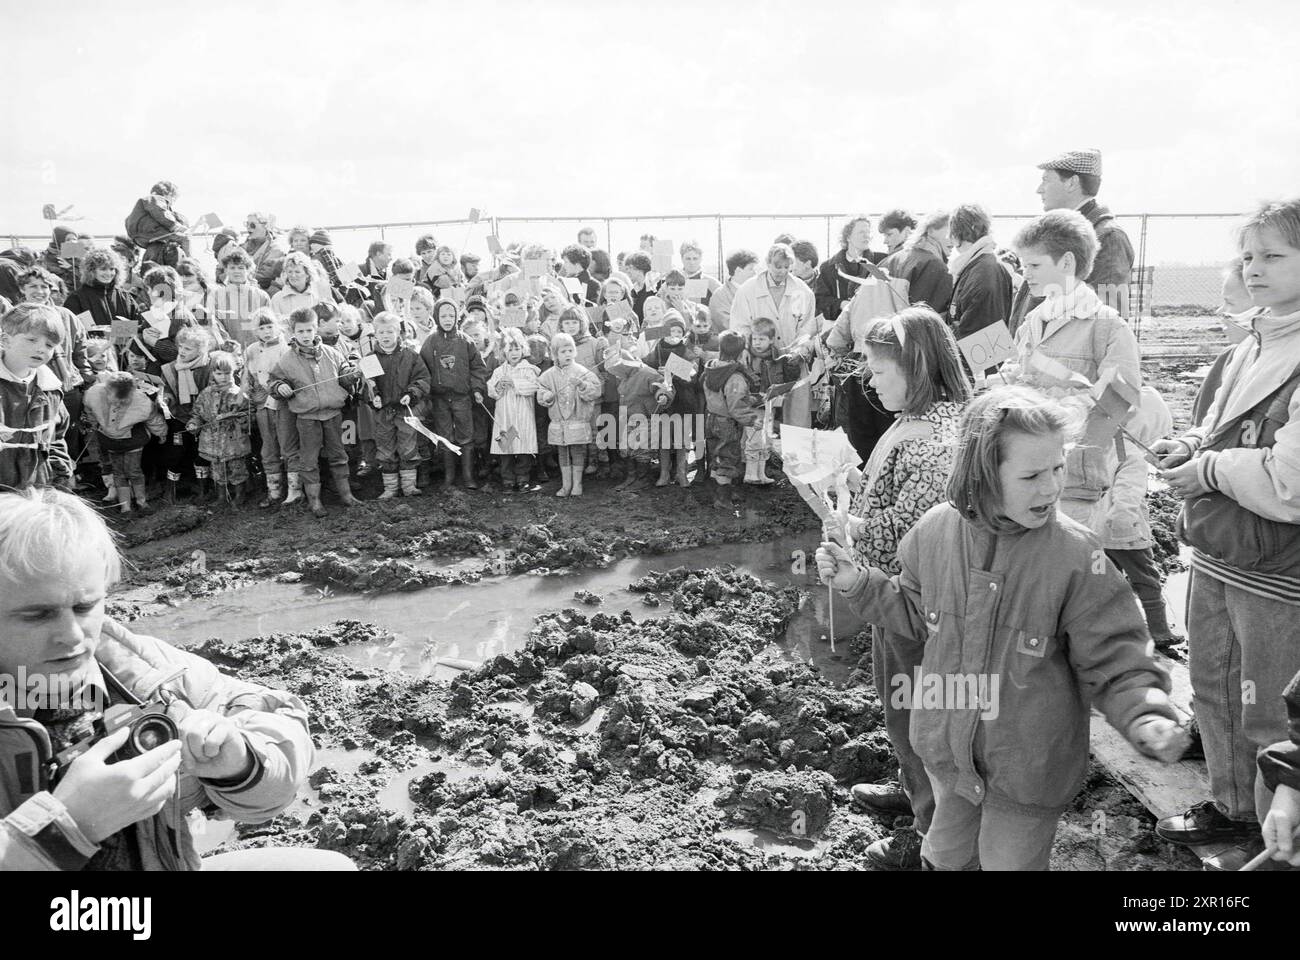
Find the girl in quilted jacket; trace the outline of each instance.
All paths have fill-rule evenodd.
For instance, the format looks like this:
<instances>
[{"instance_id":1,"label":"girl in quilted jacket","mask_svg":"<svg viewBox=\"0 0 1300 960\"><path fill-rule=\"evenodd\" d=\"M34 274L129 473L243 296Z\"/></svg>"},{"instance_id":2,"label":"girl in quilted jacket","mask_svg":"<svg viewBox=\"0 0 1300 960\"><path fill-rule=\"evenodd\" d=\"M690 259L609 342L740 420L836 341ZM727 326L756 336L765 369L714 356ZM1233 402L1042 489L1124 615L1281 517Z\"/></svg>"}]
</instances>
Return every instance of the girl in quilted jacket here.
<instances>
[{"instance_id":1,"label":"girl in quilted jacket","mask_svg":"<svg viewBox=\"0 0 1300 960\"><path fill-rule=\"evenodd\" d=\"M843 545L827 540L817 552L819 575L845 595L852 609L881 629L924 646L921 664L912 673L888 678L891 698L911 704L910 741L927 773L936 804L920 853L932 869L1047 870L1057 822L1083 783L1088 763L1090 710L1095 703L1111 724L1141 751L1171 763L1187 744L1168 696L1169 678L1151 661L1143 618L1122 575L1106 558L1095 535L1057 511L1065 469L1067 409L1032 390L1014 386L991 391L971 402L960 424L961 439L944 503L933 507L900 542L896 576L875 567L860 568Z\"/></svg>"},{"instance_id":2,"label":"girl in quilted jacket","mask_svg":"<svg viewBox=\"0 0 1300 960\"><path fill-rule=\"evenodd\" d=\"M194 405L187 429L198 436L199 454L210 463L219 502L228 502L235 507L240 506L248 477L247 458L251 451L253 408L248 396L236 382L238 363L233 354L223 351L212 353L209 369L210 382L200 394Z\"/></svg>"},{"instance_id":3,"label":"girl in quilted jacket","mask_svg":"<svg viewBox=\"0 0 1300 960\"><path fill-rule=\"evenodd\" d=\"M543 372L538 380L537 402L551 412L547 438L557 451L562 478L557 497L581 496L583 492L583 472L588 444L593 440L592 422L594 406L602 394L602 387L595 373L576 362L577 348L572 337L564 333L557 333L552 339L551 350L555 365Z\"/></svg>"},{"instance_id":4,"label":"girl in quilted jacket","mask_svg":"<svg viewBox=\"0 0 1300 960\"><path fill-rule=\"evenodd\" d=\"M971 395L971 386L963 370L953 332L940 316L926 306L908 308L892 318L870 321L863 330L862 348L866 366L862 381L869 384L882 407L898 417L874 445L863 476L851 478L851 486L856 486L845 531L827 530L834 540L851 545L855 561L864 568L874 566L890 574L898 573L897 545L929 509L944 500L962 412ZM878 626L872 629L872 654L875 681L884 710L886 729L899 760L899 785L858 784L852 789L855 800L883 813L913 813L915 834L889 836L869 846L867 855L879 866L900 869L920 869L919 840L928 829L935 802L922 763L908 742L910 709L889 697L887 678L909 674L920 665L922 650L908 637L896 637Z\"/></svg>"}]
</instances>

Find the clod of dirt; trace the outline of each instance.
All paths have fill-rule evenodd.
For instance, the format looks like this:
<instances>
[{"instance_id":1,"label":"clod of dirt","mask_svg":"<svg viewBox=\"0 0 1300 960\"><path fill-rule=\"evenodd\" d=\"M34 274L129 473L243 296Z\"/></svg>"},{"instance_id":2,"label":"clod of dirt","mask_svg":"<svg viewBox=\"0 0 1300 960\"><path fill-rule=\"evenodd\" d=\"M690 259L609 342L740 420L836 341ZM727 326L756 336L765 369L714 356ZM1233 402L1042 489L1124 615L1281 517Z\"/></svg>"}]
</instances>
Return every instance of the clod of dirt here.
<instances>
[{"instance_id":1,"label":"clod of dirt","mask_svg":"<svg viewBox=\"0 0 1300 960\"><path fill-rule=\"evenodd\" d=\"M739 803L732 815L737 822L801 838L818 837L825 828L831 814L834 792L834 781L828 774L818 771L797 771L793 770L757 773L742 787Z\"/></svg>"}]
</instances>

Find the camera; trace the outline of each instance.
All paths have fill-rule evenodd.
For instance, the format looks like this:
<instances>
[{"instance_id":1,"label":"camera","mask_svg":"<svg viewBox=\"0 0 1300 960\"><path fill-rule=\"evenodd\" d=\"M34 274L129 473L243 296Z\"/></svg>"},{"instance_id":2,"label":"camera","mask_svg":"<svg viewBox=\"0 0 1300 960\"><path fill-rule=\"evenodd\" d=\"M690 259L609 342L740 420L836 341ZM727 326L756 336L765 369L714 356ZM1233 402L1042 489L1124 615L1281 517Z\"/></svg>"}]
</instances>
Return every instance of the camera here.
<instances>
[{"instance_id":1,"label":"camera","mask_svg":"<svg viewBox=\"0 0 1300 960\"><path fill-rule=\"evenodd\" d=\"M157 701L140 705L120 704L108 707L102 716L94 722L94 733L61 751L56 758L59 771L64 771L69 764L88 750L94 744L124 727L130 727L126 741L107 761L113 763L133 758L180 737L175 723L166 713L166 704Z\"/></svg>"}]
</instances>

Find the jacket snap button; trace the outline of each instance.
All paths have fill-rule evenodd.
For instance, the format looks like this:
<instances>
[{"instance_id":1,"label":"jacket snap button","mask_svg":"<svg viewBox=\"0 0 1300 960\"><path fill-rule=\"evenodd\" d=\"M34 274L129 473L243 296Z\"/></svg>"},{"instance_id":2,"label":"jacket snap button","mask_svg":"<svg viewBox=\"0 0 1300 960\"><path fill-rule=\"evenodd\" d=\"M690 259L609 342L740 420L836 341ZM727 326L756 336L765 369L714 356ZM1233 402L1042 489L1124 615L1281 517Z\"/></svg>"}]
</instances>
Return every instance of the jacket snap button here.
<instances>
[{"instance_id":1,"label":"jacket snap button","mask_svg":"<svg viewBox=\"0 0 1300 960\"><path fill-rule=\"evenodd\" d=\"M975 785L973 789L977 795L982 793L982 787L979 785Z\"/></svg>"},{"instance_id":2,"label":"jacket snap button","mask_svg":"<svg viewBox=\"0 0 1300 960\"><path fill-rule=\"evenodd\" d=\"M1039 642L1038 638L1030 638L1028 641L1029 646L1033 647L1037 646Z\"/></svg>"},{"instance_id":3,"label":"jacket snap button","mask_svg":"<svg viewBox=\"0 0 1300 960\"><path fill-rule=\"evenodd\" d=\"M996 591L997 589L997 584L995 583L991 583L988 588L992 591Z\"/></svg>"},{"instance_id":4,"label":"jacket snap button","mask_svg":"<svg viewBox=\"0 0 1300 960\"><path fill-rule=\"evenodd\" d=\"M928 619L932 622L937 621L937 613L932 612L928 614Z\"/></svg>"}]
</instances>

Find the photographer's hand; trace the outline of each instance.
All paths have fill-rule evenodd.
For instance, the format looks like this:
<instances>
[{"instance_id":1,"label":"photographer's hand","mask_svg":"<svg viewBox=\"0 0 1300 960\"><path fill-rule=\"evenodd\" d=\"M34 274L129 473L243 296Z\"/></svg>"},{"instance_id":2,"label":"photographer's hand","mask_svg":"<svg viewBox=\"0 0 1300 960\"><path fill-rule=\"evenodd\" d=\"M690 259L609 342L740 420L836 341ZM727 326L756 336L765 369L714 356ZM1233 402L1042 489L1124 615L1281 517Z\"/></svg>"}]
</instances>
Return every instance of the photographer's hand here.
<instances>
[{"instance_id":1,"label":"photographer's hand","mask_svg":"<svg viewBox=\"0 0 1300 960\"><path fill-rule=\"evenodd\" d=\"M208 710L196 710L177 700L168 707L168 713L178 726L185 770L203 779L218 780L233 778L248 771L250 758L246 738L236 725L225 716Z\"/></svg>"},{"instance_id":2,"label":"photographer's hand","mask_svg":"<svg viewBox=\"0 0 1300 960\"><path fill-rule=\"evenodd\" d=\"M86 752L71 763L66 774L53 791L53 796L62 803L83 834L93 843L98 843L129 825L152 816L159 811L176 790L175 777L181 762L180 743L169 742L132 759L110 764L105 761L126 742L130 727L124 727L90 747Z\"/></svg>"}]
</instances>

